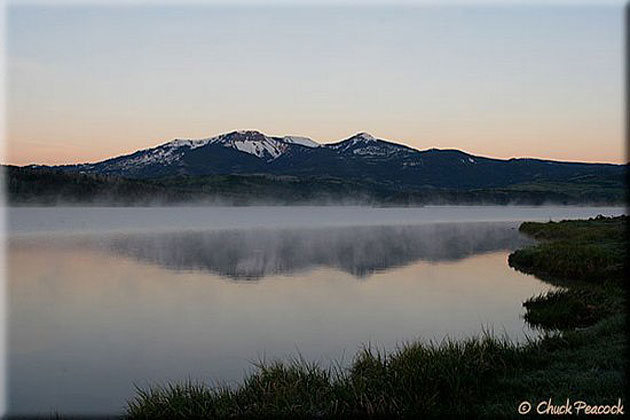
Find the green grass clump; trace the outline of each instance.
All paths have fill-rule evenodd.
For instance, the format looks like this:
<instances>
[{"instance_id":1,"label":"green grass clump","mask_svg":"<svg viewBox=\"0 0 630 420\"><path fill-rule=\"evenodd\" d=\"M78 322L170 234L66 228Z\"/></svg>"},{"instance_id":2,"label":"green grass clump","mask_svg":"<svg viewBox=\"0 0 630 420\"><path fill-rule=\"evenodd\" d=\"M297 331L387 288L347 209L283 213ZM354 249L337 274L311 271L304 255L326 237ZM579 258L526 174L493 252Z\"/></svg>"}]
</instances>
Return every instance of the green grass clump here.
<instances>
[{"instance_id":1,"label":"green grass clump","mask_svg":"<svg viewBox=\"0 0 630 420\"><path fill-rule=\"evenodd\" d=\"M237 387L209 387L203 384L187 383L139 390L127 410L128 418L286 418L373 417L396 418L439 417L499 417L521 418L516 409L521 401L545 401L550 397L558 402L583 400L591 404L615 404L618 398L625 399L626 335L624 274L627 245L626 216L554 223L524 223L519 230L544 241L513 253L509 257L509 265L564 287L524 301L526 322L547 332L541 338L519 345L487 335L456 341L448 340L438 343L410 342L390 354L367 348L358 354L347 369L327 369L302 361L263 363Z\"/></svg>"},{"instance_id":2,"label":"green grass clump","mask_svg":"<svg viewBox=\"0 0 630 420\"><path fill-rule=\"evenodd\" d=\"M611 295L594 288L579 287L567 289L555 290L528 299L523 304L527 311L524 318L530 325L547 329L570 329L587 327L614 313L622 310L621 303Z\"/></svg>"},{"instance_id":3,"label":"green grass clump","mask_svg":"<svg viewBox=\"0 0 630 420\"><path fill-rule=\"evenodd\" d=\"M368 350L363 351L354 362L345 381L347 387L352 390L349 412L371 415L408 417L406 416L452 414L465 415L474 413L476 405L487 393L490 385L496 381L497 375L501 372L515 359L520 357L521 349L511 343L488 336L458 341L447 340L441 343L414 343L403 347L389 356Z\"/></svg>"},{"instance_id":4,"label":"green grass clump","mask_svg":"<svg viewBox=\"0 0 630 420\"><path fill-rule=\"evenodd\" d=\"M542 243L532 247L518 250L509 256L509 264L521 271L532 274L538 274L546 279L571 279L571 281L581 281L601 283L608 281L617 281L623 279L624 255L609 244L575 243L562 241L560 242Z\"/></svg>"},{"instance_id":5,"label":"green grass clump","mask_svg":"<svg viewBox=\"0 0 630 420\"><path fill-rule=\"evenodd\" d=\"M217 397L221 392L215 388L209 388L201 383L188 382L179 384L170 384L166 386L156 386L146 389L138 388L135 400L129 402L127 408L128 416L139 418L193 418L202 415L213 417L218 413Z\"/></svg>"},{"instance_id":6,"label":"green grass clump","mask_svg":"<svg viewBox=\"0 0 630 420\"><path fill-rule=\"evenodd\" d=\"M139 390L135 400L128 404L128 415L132 418L170 418L174 419L197 418L223 418L238 417L259 418L271 416L284 417L294 413L310 417L323 413L334 411L335 391L335 383L332 372L300 360L287 363L276 362L269 364L259 364L255 373L245 379L244 383L237 389L226 387L217 387L211 388L199 383L187 383Z\"/></svg>"},{"instance_id":7,"label":"green grass clump","mask_svg":"<svg viewBox=\"0 0 630 420\"><path fill-rule=\"evenodd\" d=\"M624 276L624 271L627 252L627 216L607 218L600 216L587 220L576 220L544 223L526 222L520 226L519 231L543 241L539 244L518 250L511 254L508 261L511 266L523 272L534 274L548 281L567 281L573 284L577 282L589 282L601 284L613 282L622 283Z\"/></svg>"},{"instance_id":8,"label":"green grass clump","mask_svg":"<svg viewBox=\"0 0 630 420\"><path fill-rule=\"evenodd\" d=\"M605 217L600 215L596 217L585 220L565 220L558 222L551 221L546 223L534 222L525 222L520 225L519 231L540 240L558 240L586 242L595 242L624 241L627 233L625 225L629 217L625 215L614 217Z\"/></svg>"}]
</instances>

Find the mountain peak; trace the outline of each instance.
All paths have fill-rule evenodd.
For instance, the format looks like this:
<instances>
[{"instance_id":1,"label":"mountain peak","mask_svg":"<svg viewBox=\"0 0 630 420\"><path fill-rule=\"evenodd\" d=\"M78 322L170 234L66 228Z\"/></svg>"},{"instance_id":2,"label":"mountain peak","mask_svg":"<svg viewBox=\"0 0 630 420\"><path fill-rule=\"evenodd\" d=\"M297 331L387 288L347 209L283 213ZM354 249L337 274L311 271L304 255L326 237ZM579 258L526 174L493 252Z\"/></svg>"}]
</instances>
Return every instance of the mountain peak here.
<instances>
[{"instance_id":1,"label":"mountain peak","mask_svg":"<svg viewBox=\"0 0 630 420\"><path fill-rule=\"evenodd\" d=\"M195 149L209 144L218 145L250 154L267 161L274 160L286 151L290 146L295 144L311 148L321 147L318 143L307 137L295 136L287 136L279 137L269 136L257 130L246 129L244 130L236 130L204 139L176 139L158 147L157 153L161 159L168 154L178 157L188 149Z\"/></svg>"},{"instance_id":2,"label":"mountain peak","mask_svg":"<svg viewBox=\"0 0 630 420\"><path fill-rule=\"evenodd\" d=\"M265 138L270 138L261 132L256 130L236 130L223 135L222 137L230 138L237 137L242 141L246 141L259 140Z\"/></svg>"},{"instance_id":3,"label":"mountain peak","mask_svg":"<svg viewBox=\"0 0 630 420\"><path fill-rule=\"evenodd\" d=\"M226 134L215 137L211 143L216 144L221 144L225 147L232 148L258 157L269 161L275 159L285 151L286 145L280 142L275 139L255 130L237 130Z\"/></svg>"},{"instance_id":4,"label":"mountain peak","mask_svg":"<svg viewBox=\"0 0 630 420\"><path fill-rule=\"evenodd\" d=\"M375 145L377 141L375 137L370 134L366 132L360 132L346 139L340 141L336 143L331 144L330 147L337 149L344 150L348 150L349 148L362 147L369 145Z\"/></svg>"},{"instance_id":5,"label":"mountain peak","mask_svg":"<svg viewBox=\"0 0 630 420\"><path fill-rule=\"evenodd\" d=\"M365 132L359 132L350 138L350 139L363 141L366 142L373 142L377 140L376 138L369 133Z\"/></svg>"}]
</instances>

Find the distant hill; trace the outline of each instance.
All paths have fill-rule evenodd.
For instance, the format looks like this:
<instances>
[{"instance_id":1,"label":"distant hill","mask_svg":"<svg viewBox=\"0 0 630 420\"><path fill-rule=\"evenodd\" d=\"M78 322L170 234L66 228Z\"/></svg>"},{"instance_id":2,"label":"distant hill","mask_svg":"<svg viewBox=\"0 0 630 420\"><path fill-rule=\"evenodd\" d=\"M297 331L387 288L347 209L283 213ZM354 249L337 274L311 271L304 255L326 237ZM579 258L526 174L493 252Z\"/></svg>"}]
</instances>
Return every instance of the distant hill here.
<instances>
[{"instance_id":1,"label":"distant hill","mask_svg":"<svg viewBox=\"0 0 630 420\"><path fill-rule=\"evenodd\" d=\"M445 204L540 204L548 202L566 204L605 203L624 203L626 165L563 162L535 159L497 159L475 156L461 151L432 149L420 151L403 145L375 138L367 133L360 133L336 143L322 145L308 138L296 136L275 137L251 131L236 131L205 139L176 139L158 146L94 163L54 166L32 165L25 167L7 167L9 201L14 204L27 203L90 202L131 204L146 203L172 203L198 201L252 204L332 203L394 205Z\"/></svg>"}]
</instances>

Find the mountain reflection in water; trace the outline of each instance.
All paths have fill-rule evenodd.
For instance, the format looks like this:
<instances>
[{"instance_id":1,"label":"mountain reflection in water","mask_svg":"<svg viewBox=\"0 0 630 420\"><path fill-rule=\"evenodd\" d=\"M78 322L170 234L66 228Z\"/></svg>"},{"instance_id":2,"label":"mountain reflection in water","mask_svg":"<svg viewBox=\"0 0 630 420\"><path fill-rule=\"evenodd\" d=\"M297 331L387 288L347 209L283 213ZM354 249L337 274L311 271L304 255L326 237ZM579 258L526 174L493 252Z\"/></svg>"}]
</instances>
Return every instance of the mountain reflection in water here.
<instances>
[{"instance_id":1,"label":"mountain reflection in water","mask_svg":"<svg viewBox=\"0 0 630 420\"><path fill-rule=\"evenodd\" d=\"M404 226L382 226L306 229L298 229L210 231L205 232L193 231L123 235L114 236L102 243L109 251L174 270L206 271L222 275L234 280L256 280L271 274L285 274L321 266L333 267L360 277L367 276L375 272L406 265L418 260L433 261L452 261L476 254L501 250L512 250L530 242L519 233L515 223L443 223L439 224Z\"/></svg>"}]
</instances>

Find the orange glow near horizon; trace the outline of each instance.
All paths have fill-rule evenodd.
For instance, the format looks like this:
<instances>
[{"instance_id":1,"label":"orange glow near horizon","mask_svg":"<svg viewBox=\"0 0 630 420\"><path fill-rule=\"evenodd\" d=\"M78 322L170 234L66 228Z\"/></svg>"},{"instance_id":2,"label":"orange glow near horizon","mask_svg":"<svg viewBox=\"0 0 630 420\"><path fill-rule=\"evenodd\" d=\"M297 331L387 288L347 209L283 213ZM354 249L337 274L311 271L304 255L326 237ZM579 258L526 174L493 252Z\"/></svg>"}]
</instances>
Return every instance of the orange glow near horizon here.
<instances>
[{"instance_id":1,"label":"orange glow near horizon","mask_svg":"<svg viewBox=\"0 0 630 420\"><path fill-rule=\"evenodd\" d=\"M205 138L238 129L255 129L269 135L301 135L322 143L339 141L361 131L418 149L454 148L476 155L499 158L528 157L568 161L625 163L623 79L623 10L622 6L486 7L281 7L241 8L193 7L10 7L7 14L7 124L4 163L20 165L94 162L162 144L175 138Z\"/></svg>"},{"instance_id":2,"label":"orange glow near horizon","mask_svg":"<svg viewBox=\"0 0 630 420\"><path fill-rule=\"evenodd\" d=\"M483 139L477 141L463 133L459 136L446 129L442 138L436 133L418 130L419 134L407 133L400 130L386 130L372 131L358 128L353 130L338 130L317 135L295 130L282 132L275 130L259 130L269 135L300 135L308 137L322 144L335 142L347 138L360 131L367 131L381 139L406 145L421 150L433 148L444 149L458 149L473 155L504 159L525 157L564 161L598 162L609 163L624 163L628 161L625 153L621 130L610 130L609 137L619 139L617 150L606 150L597 148L598 138L590 137L588 132L568 133L531 139L526 138L526 134L515 134L485 133ZM11 165L46 164L50 165L95 162L156 146L177 138L205 138L243 128L241 127L227 127L222 130L187 130L188 135L181 135L177 129L167 130L163 136L151 135L150 129L144 130L134 126L125 132L105 133L95 133L86 136L79 133L59 139L50 136L40 135L25 136L23 140L18 140L14 137L9 137L3 162ZM557 144L568 144L566 148L558 150ZM316 134L319 130L310 130Z\"/></svg>"}]
</instances>

